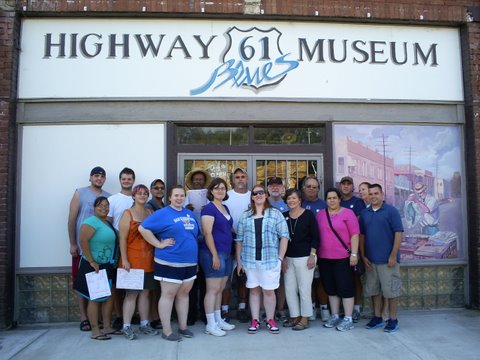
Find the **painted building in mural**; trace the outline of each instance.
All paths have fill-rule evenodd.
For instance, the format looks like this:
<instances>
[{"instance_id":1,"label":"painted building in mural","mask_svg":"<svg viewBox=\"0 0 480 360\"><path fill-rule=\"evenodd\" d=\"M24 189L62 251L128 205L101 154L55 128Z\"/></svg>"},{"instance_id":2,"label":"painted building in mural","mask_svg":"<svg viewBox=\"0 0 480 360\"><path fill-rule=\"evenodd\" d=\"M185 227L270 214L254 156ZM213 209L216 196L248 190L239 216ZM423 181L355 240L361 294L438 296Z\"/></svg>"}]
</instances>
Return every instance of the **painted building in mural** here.
<instances>
[{"instance_id":1,"label":"painted building in mural","mask_svg":"<svg viewBox=\"0 0 480 360\"><path fill-rule=\"evenodd\" d=\"M462 48L465 20L439 25L435 22L417 24L387 21L337 21L333 18L277 19L259 13L241 18L151 16L147 18L109 16L105 18L89 16L49 17L37 9L33 18L27 10L17 10L20 26L15 125L18 132L18 186L15 259L14 319L23 323L74 320L78 317L70 291L67 222L69 200L75 188L87 185L89 169L99 164L107 170L106 190L114 194L119 189L117 174L126 165L137 173L136 183L147 184L160 177L170 185L184 182L186 173L198 167L226 179L237 166L248 170L250 187L273 176L283 177L286 187L298 187L305 176L315 176L321 180L321 191L337 184L343 176L352 176L356 186L364 181L382 184L388 201L400 211L405 228L401 251L404 288L400 303L406 309L464 306L469 300L468 248L471 241L468 234L465 129L471 119L465 111L466 94ZM60 168L62 180L56 181Z\"/></svg>"}]
</instances>

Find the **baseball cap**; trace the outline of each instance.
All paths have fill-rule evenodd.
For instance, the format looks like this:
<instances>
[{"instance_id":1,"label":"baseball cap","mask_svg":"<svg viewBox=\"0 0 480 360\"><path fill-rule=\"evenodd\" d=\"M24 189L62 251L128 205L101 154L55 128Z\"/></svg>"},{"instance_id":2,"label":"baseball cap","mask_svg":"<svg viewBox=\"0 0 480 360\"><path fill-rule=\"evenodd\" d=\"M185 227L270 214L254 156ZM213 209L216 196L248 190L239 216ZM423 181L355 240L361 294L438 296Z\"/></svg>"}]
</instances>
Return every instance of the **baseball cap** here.
<instances>
[{"instance_id":1,"label":"baseball cap","mask_svg":"<svg viewBox=\"0 0 480 360\"><path fill-rule=\"evenodd\" d=\"M273 177L268 180L267 185L269 186L274 184L283 185L283 183L282 178L278 177Z\"/></svg>"},{"instance_id":2,"label":"baseball cap","mask_svg":"<svg viewBox=\"0 0 480 360\"><path fill-rule=\"evenodd\" d=\"M346 176L342 178L340 182L340 184L347 181L351 183L352 184L354 184L352 177L348 176Z\"/></svg>"},{"instance_id":3,"label":"baseball cap","mask_svg":"<svg viewBox=\"0 0 480 360\"><path fill-rule=\"evenodd\" d=\"M98 166L96 166L91 170L90 175L91 176L99 174L100 175L106 176L106 172L102 167Z\"/></svg>"},{"instance_id":4,"label":"baseball cap","mask_svg":"<svg viewBox=\"0 0 480 360\"><path fill-rule=\"evenodd\" d=\"M234 174L239 171L240 171L246 175L248 175L245 169L241 168L242 167L237 167L237 169L236 167L232 173L233 174Z\"/></svg>"}]
</instances>

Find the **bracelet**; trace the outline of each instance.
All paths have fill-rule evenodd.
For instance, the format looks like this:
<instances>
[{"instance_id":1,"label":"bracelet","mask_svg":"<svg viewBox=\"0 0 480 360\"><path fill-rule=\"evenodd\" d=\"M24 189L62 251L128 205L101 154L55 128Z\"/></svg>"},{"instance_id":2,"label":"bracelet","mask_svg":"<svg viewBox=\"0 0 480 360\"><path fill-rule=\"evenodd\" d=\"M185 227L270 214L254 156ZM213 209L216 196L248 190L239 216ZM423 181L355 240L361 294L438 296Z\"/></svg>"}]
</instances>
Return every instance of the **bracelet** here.
<instances>
[{"instance_id":1,"label":"bracelet","mask_svg":"<svg viewBox=\"0 0 480 360\"><path fill-rule=\"evenodd\" d=\"M281 257L279 257L277 258L281 261L285 260Z\"/></svg>"},{"instance_id":2,"label":"bracelet","mask_svg":"<svg viewBox=\"0 0 480 360\"><path fill-rule=\"evenodd\" d=\"M357 257L357 254L353 253L349 254L354 257Z\"/></svg>"},{"instance_id":3,"label":"bracelet","mask_svg":"<svg viewBox=\"0 0 480 360\"><path fill-rule=\"evenodd\" d=\"M310 256L316 256L316 253L312 252L311 251Z\"/></svg>"}]
</instances>

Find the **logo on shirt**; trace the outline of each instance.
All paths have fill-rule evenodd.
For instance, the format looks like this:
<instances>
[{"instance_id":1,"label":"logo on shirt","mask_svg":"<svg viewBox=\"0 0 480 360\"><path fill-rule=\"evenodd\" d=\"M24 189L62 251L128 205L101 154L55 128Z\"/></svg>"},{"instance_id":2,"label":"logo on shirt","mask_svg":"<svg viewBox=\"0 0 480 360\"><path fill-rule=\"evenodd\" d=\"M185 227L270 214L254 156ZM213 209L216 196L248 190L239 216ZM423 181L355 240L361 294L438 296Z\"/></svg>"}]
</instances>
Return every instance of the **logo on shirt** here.
<instances>
[{"instance_id":1,"label":"logo on shirt","mask_svg":"<svg viewBox=\"0 0 480 360\"><path fill-rule=\"evenodd\" d=\"M182 221L184 225L185 230L194 230L196 221L188 215L180 217L174 219L174 222L177 223L177 222Z\"/></svg>"}]
</instances>

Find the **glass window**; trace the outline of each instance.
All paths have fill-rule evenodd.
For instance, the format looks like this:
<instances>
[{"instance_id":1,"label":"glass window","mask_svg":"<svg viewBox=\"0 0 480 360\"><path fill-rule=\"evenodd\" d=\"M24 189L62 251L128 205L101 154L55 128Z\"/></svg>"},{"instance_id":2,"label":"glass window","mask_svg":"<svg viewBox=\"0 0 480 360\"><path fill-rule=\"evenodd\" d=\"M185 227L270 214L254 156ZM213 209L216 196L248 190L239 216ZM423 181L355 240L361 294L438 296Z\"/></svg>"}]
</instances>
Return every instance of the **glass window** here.
<instances>
[{"instance_id":1,"label":"glass window","mask_svg":"<svg viewBox=\"0 0 480 360\"><path fill-rule=\"evenodd\" d=\"M290 144L321 144L324 140L324 127L302 127L298 128L278 127L254 127L254 143L260 145Z\"/></svg>"},{"instance_id":2,"label":"glass window","mask_svg":"<svg viewBox=\"0 0 480 360\"><path fill-rule=\"evenodd\" d=\"M181 126L177 126L177 138L178 144L185 145L248 145L248 127L203 127Z\"/></svg>"}]
</instances>

